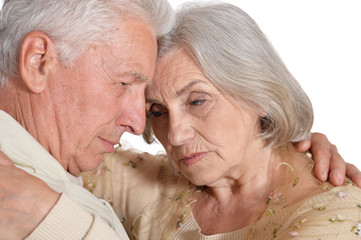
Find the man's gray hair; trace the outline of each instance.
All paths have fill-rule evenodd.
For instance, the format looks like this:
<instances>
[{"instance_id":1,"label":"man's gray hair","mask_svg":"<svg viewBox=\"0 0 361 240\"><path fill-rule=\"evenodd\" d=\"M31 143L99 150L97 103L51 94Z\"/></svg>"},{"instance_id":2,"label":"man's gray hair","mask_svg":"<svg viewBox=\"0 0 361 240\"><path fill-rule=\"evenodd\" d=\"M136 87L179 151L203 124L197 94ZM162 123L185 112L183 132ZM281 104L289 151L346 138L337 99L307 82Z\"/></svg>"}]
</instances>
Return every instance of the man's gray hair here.
<instances>
[{"instance_id":1,"label":"man's gray hair","mask_svg":"<svg viewBox=\"0 0 361 240\"><path fill-rule=\"evenodd\" d=\"M193 58L208 79L222 92L232 97L243 106L252 109L259 115L262 128L262 135L268 147L282 147L291 142L300 141L309 135L313 122L313 112L311 102L299 84L291 74L263 33L253 19L237 7L229 4L220 3L216 4L192 4L186 5L177 13L175 28L159 42L159 58L176 48L184 48ZM150 142L152 134L148 120L144 138Z\"/></svg>"},{"instance_id":2,"label":"man's gray hair","mask_svg":"<svg viewBox=\"0 0 361 240\"><path fill-rule=\"evenodd\" d=\"M6 0L0 15L0 87L7 83L9 77L17 77L19 73L19 65L18 67L20 48L23 40L28 33L35 31L41 31L48 35L52 40L57 50L63 65L68 66L87 49L90 45L96 45L103 44L117 36L115 29L120 20L126 17L133 17L143 19L148 22L153 28L158 38L169 31L173 25L174 18L172 8L166 0Z\"/></svg>"}]
</instances>

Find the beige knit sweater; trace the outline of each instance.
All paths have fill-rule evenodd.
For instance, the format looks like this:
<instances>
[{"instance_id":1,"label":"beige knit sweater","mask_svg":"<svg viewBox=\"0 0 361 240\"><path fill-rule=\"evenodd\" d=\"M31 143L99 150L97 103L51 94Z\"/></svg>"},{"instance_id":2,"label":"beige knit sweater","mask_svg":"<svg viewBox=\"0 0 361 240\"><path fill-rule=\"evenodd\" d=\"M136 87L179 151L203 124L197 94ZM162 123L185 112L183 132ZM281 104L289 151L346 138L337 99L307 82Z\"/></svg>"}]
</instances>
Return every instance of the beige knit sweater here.
<instances>
[{"instance_id":1,"label":"beige knit sweater","mask_svg":"<svg viewBox=\"0 0 361 240\"><path fill-rule=\"evenodd\" d=\"M96 173L90 173L83 176L85 187L92 191L98 197L108 200L113 206L116 213L122 221L129 236L134 239L164 239L162 231L165 226L174 226L174 235L165 239L208 240L231 240L250 239L254 240L281 239L334 240L361 239L361 190L349 184L345 186L325 189L323 193L310 197L296 204L290 205L268 216L266 215L249 227L240 229L236 231L208 236L202 235L200 230L187 204L179 200L186 195L190 185L187 180L175 175L165 156L154 156L147 154L128 151L118 151L106 157L101 169ZM170 218L176 201L180 201L179 206L184 208L183 215L176 218Z\"/></svg>"}]
</instances>

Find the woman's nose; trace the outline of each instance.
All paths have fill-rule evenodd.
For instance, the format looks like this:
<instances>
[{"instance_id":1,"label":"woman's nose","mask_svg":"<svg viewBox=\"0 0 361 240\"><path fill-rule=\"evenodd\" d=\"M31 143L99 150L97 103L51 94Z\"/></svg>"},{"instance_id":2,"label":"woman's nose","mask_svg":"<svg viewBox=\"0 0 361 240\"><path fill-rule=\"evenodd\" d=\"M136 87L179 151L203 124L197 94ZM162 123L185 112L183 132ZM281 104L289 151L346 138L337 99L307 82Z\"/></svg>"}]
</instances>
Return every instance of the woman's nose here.
<instances>
[{"instance_id":1,"label":"woman's nose","mask_svg":"<svg viewBox=\"0 0 361 240\"><path fill-rule=\"evenodd\" d=\"M171 115L169 121L169 126L168 139L171 145L175 146L179 146L190 142L194 139L195 135L195 132L193 128L190 120L180 116Z\"/></svg>"}]
</instances>

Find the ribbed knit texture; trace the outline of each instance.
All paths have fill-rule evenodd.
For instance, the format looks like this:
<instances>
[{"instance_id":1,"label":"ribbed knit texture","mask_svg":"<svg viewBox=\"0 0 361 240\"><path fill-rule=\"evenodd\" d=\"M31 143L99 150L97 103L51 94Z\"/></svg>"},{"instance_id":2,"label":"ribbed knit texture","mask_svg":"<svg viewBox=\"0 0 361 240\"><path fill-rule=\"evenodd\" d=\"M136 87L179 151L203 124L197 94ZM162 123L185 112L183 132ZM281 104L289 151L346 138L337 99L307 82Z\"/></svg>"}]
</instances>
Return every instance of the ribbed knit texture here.
<instances>
[{"instance_id":1,"label":"ribbed knit texture","mask_svg":"<svg viewBox=\"0 0 361 240\"><path fill-rule=\"evenodd\" d=\"M49 214L49 221L43 221L39 226L27 239L29 240L52 239L52 240L73 239L82 239L87 233L93 221L93 217L73 203L64 193L60 198L57 203ZM68 234L63 234L65 230ZM58 226L55 229L54 226Z\"/></svg>"}]
</instances>

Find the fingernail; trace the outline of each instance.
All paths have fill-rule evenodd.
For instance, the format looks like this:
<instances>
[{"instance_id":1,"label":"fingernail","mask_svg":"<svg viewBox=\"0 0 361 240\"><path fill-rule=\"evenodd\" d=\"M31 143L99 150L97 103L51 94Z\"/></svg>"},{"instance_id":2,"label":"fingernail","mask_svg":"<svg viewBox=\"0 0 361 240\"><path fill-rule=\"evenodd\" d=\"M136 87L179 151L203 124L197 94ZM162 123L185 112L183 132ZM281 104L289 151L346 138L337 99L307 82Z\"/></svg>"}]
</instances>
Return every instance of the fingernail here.
<instances>
[{"instance_id":1,"label":"fingernail","mask_svg":"<svg viewBox=\"0 0 361 240\"><path fill-rule=\"evenodd\" d=\"M326 170L325 169L322 173L322 180L325 181L328 179L328 171Z\"/></svg>"},{"instance_id":2,"label":"fingernail","mask_svg":"<svg viewBox=\"0 0 361 240\"><path fill-rule=\"evenodd\" d=\"M341 185L342 183L342 179L343 175L342 177L340 173L336 173L336 177L335 178L338 185Z\"/></svg>"}]
</instances>

